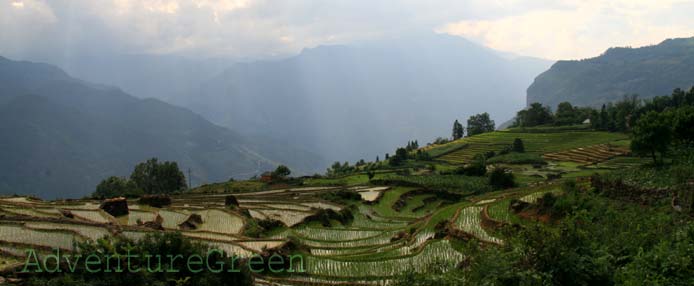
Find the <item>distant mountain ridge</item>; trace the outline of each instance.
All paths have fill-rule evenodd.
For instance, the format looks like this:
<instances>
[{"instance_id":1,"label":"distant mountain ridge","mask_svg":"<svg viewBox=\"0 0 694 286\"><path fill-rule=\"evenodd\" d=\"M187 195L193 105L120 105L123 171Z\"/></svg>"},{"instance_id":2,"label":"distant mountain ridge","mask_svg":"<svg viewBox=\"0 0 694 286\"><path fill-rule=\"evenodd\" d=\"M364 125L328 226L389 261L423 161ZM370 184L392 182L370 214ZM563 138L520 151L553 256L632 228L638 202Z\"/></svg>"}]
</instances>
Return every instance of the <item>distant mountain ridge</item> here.
<instances>
[{"instance_id":1,"label":"distant mountain ridge","mask_svg":"<svg viewBox=\"0 0 694 286\"><path fill-rule=\"evenodd\" d=\"M71 77L56 67L38 63L14 61L0 57L0 150L0 194L29 194L47 198L83 196L91 192L100 180L111 175L127 175L136 163L152 157L179 162L180 168L192 170L194 184L228 180L231 176L248 177L281 164L287 164L299 173L312 171L312 166L325 164L320 157L305 151L270 142L256 142L227 129L213 124L191 111L154 99L137 99L115 88L88 83Z\"/></svg>"},{"instance_id":2,"label":"distant mountain ridge","mask_svg":"<svg viewBox=\"0 0 694 286\"><path fill-rule=\"evenodd\" d=\"M450 136L450 126L454 119L466 120L470 115L487 111L499 121L512 117L516 110L524 106L525 90L535 76L549 67L550 61L521 57L510 59L492 50L455 36L430 34L391 39L359 44L327 46L305 49L298 55L286 59L238 63L186 93L179 94L170 102L190 108L214 122L245 134L255 134L283 139L297 146L304 146L331 160L353 162L359 159L374 159L416 138L421 142L431 142L436 136Z\"/></svg>"},{"instance_id":3,"label":"distant mountain ridge","mask_svg":"<svg viewBox=\"0 0 694 286\"><path fill-rule=\"evenodd\" d=\"M694 85L694 38L667 39L657 45L638 48L610 48L603 54L597 57L578 61L558 61L547 71L539 75L527 91L527 104L539 102L554 108L561 102L566 101L576 105L587 106L597 106L622 99L624 95L637 94L642 98L649 98L661 95L669 95L674 88L688 88Z\"/></svg>"}]
</instances>

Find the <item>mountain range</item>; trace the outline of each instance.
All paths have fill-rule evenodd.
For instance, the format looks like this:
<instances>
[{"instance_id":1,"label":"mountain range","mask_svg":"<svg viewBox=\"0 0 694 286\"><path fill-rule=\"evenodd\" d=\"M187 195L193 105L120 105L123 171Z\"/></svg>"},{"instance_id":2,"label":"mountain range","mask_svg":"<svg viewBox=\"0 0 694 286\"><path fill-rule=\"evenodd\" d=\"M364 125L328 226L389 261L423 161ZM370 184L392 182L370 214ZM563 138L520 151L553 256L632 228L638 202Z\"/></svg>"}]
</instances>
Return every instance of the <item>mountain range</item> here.
<instances>
[{"instance_id":1,"label":"mountain range","mask_svg":"<svg viewBox=\"0 0 694 286\"><path fill-rule=\"evenodd\" d=\"M575 105L598 107L603 104L620 100L626 95L638 94L640 98L650 98L656 96L669 95L674 88L688 89L694 84L694 38L687 38L669 39L655 45L638 48L621 47L609 49L600 56L583 60L559 61L548 70L537 77L527 91L527 103L539 102L554 108L563 101L568 101Z\"/></svg>"},{"instance_id":2,"label":"mountain range","mask_svg":"<svg viewBox=\"0 0 694 286\"><path fill-rule=\"evenodd\" d=\"M46 64L11 60L0 57L0 164L0 193L7 194L18 193L35 195L46 198L65 198L78 197L91 193L100 180L108 176L127 176L137 162L153 157L163 160L177 161L183 170L191 170L193 185L209 182L227 180L232 177L245 178L282 164L287 164L298 173L307 172L326 162L313 153L268 140L257 141L212 123L189 110L153 98L141 99L125 93L118 88L91 83L74 78L57 67Z\"/></svg>"},{"instance_id":3,"label":"mountain range","mask_svg":"<svg viewBox=\"0 0 694 286\"><path fill-rule=\"evenodd\" d=\"M258 137L310 150L331 161L372 160L412 140L430 142L437 137L448 137L454 119L465 120L475 113L488 112L499 122L510 118L525 105L525 90L535 76L549 67L552 62L534 58L514 56L489 49L460 37L436 34L425 34L344 45L331 45L305 49L297 55L281 59L235 62L215 74L221 67L217 64L211 66L210 61L198 61L196 70L183 60L140 60L151 65L146 68L131 68L122 64L110 65L108 72L91 66L84 60L65 64L72 73L88 76L90 80L119 86L139 97L154 97L190 109L216 124L227 127L248 137ZM136 80L154 76L152 81ZM156 75L147 75L156 70Z\"/></svg>"}]
</instances>

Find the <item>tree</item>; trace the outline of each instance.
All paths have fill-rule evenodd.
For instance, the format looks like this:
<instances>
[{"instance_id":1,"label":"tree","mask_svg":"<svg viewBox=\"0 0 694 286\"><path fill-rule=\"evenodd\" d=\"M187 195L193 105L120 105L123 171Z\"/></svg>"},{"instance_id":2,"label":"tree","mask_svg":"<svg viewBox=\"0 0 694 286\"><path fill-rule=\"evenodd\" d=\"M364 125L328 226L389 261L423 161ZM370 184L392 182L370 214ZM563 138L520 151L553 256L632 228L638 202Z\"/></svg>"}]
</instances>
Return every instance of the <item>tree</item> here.
<instances>
[{"instance_id":1,"label":"tree","mask_svg":"<svg viewBox=\"0 0 694 286\"><path fill-rule=\"evenodd\" d=\"M486 159L484 155L479 154L474 157L472 162L457 170L456 171L457 174L471 176L483 176L487 173L486 163Z\"/></svg>"},{"instance_id":2,"label":"tree","mask_svg":"<svg viewBox=\"0 0 694 286\"><path fill-rule=\"evenodd\" d=\"M539 103L533 103L526 109L518 112L516 118L516 126L525 127L530 127L534 126L547 124L552 123L552 116L551 112L548 107L544 107Z\"/></svg>"},{"instance_id":3,"label":"tree","mask_svg":"<svg viewBox=\"0 0 694 286\"><path fill-rule=\"evenodd\" d=\"M694 143L694 107L692 106L678 108L674 113L673 127L674 133L674 137L681 143L690 145Z\"/></svg>"},{"instance_id":4,"label":"tree","mask_svg":"<svg viewBox=\"0 0 694 286\"><path fill-rule=\"evenodd\" d=\"M600 123L600 129L603 130L607 130L608 126L609 117L606 106L607 105L603 104L601 109L599 117Z\"/></svg>"},{"instance_id":5,"label":"tree","mask_svg":"<svg viewBox=\"0 0 694 286\"><path fill-rule=\"evenodd\" d=\"M496 189L503 189L510 188L515 186L515 181L514 176L511 172L507 172L505 168L494 168L489 176L489 184Z\"/></svg>"},{"instance_id":6,"label":"tree","mask_svg":"<svg viewBox=\"0 0 694 286\"><path fill-rule=\"evenodd\" d=\"M457 121L459 120L455 120L453 127L452 136L453 140L457 140L463 137L464 133L464 129L462 125Z\"/></svg>"},{"instance_id":7,"label":"tree","mask_svg":"<svg viewBox=\"0 0 694 286\"><path fill-rule=\"evenodd\" d=\"M525 152L524 145L523 141L519 138L515 138L512 145L512 151L516 152L521 153Z\"/></svg>"},{"instance_id":8,"label":"tree","mask_svg":"<svg viewBox=\"0 0 694 286\"><path fill-rule=\"evenodd\" d=\"M555 114L555 119L554 121L556 125L570 125L579 123L583 120L579 116L578 109L574 107L568 102L563 102L558 105L557 110Z\"/></svg>"},{"instance_id":9,"label":"tree","mask_svg":"<svg viewBox=\"0 0 694 286\"><path fill-rule=\"evenodd\" d=\"M489 114L485 112L485 113L473 115L467 121L467 130L468 136L471 136L488 132L491 132L495 130L495 121L491 120Z\"/></svg>"},{"instance_id":10,"label":"tree","mask_svg":"<svg viewBox=\"0 0 694 286\"><path fill-rule=\"evenodd\" d=\"M377 156L375 162L378 162L376 163L380 162L380 160L379 156Z\"/></svg>"},{"instance_id":11,"label":"tree","mask_svg":"<svg viewBox=\"0 0 694 286\"><path fill-rule=\"evenodd\" d=\"M110 198L122 196L134 196L139 195L142 191L137 189L135 185L132 181L122 177L113 176L103 180L97 185L96 190L93 194L93 197L102 199L105 198Z\"/></svg>"},{"instance_id":12,"label":"tree","mask_svg":"<svg viewBox=\"0 0 694 286\"><path fill-rule=\"evenodd\" d=\"M396 151L395 155L392 157L391 158L389 162L392 165L398 165L404 161L408 159L408 151L405 149L407 148L398 148Z\"/></svg>"},{"instance_id":13,"label":"tree","mask_svg":"<svg viewBox=\"0 0 694 286\"><path fill-rule=\"evenodd\" d=\"M283 179L290 175L291 173L291 171L287 166L283 165L279 165L272 173L271 177L278 179Z\"/></svg>"},{"instance_id":14,"label":"tree","mask_svg":"<svg viewBox=\"0 0 694 286\"><path fill-rule=\"evenodd\" d=\"M667 152L672 141L672 121L668 114L660 113L654 111L650 111L641 117L634 126L631 144L631 148L634 153L643 155L647 154L651 156L656 165L658 162L656 153L660 153L662 162L663 157Z\"/></svg>"},{"instance_id":15,"label":"tree","mask_svg":"<svg viewBox=\"0 0 694 286\"><path fill-rule=\"evenodd\" d=\"M142 189L147 194L151 194L170 193L182 190L186 188L186 180L184 174L180 171L176 162L171 162L167 161L159 163L157 158L153 158L137 165L132 173L130 178L138 188Z\"/></svg>"}]
</instances>

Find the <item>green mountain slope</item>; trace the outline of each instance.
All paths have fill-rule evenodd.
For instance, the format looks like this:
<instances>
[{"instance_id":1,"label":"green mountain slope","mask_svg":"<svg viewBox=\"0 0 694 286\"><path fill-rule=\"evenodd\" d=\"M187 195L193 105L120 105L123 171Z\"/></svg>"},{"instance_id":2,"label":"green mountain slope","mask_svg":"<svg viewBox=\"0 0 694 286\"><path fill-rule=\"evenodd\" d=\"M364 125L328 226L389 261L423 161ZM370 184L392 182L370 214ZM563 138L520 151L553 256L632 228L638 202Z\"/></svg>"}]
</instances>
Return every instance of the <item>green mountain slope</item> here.
<instances>
[{"instance_id":1,"label":"green mountain slope","mask_svg":"<svg viewBox=\"0 0 694 286\"><path fill-rule=\"evenodd\" d=\"M256 142L227 129L213 124L191 111L153 99L137 99L114 88L95 85L72 78L57 68L48 65L25 62L18 62L0 58L0 161L0 193L13 193L30 194L48 198L81 196L90 193L98 182L106 176L128 174L136 163L151 157L177 161L183 169L192 169L193 184L251 176L279 164L287 164L299 173L312 171L324 164L320 158L310 153L273 142Z\"/></svg>"},{"instance_id":2,"label":"green mountain slope","mask_svg":"<svg viewBox=\"0 0 694 286\"><path fill-rule=\"evenodd\" d=\"M673 87L689 88L694 84L694 38L666 40L657 45L638 48L611 48L598 57L577 61L560 61L555 64L547 71L538 76L527 91L527 103L539 102L555 108L560 102L568 101L575 105L590 106L598 106L604 103L620 100L624 95L639 94L641 98L649 98L654 96L671 94Z\"/></svg>"}]
</instances>

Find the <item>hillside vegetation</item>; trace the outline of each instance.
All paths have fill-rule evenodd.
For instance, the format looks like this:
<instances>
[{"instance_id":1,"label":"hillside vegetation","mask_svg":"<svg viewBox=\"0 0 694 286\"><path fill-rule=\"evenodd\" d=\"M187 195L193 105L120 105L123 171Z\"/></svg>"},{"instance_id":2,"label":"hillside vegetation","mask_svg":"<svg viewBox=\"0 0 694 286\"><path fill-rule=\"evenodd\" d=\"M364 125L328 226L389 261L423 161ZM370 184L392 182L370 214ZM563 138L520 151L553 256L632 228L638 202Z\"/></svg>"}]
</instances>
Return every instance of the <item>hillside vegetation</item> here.
<instances>
[{"instance_id":1,"label":"hillside vegetation","mask_svg":"<svg viewBox=\"0 0 694 286\"><path fill-rule=\"evenodd\" d=\"M694 81L690 75L694 73L694 38L668 39L657 45L638 48L611 48L598 57L574 61L558 61L547 71L536 77L534 82L527 90L527 105L537 102L549 106L555 106L562 102L568 101L575 105L598 107L603 104L620 100L625 95L637 94L644 99L668 93L674 87L688 88L694 85Z\"/></svg>"}]
</instances>

